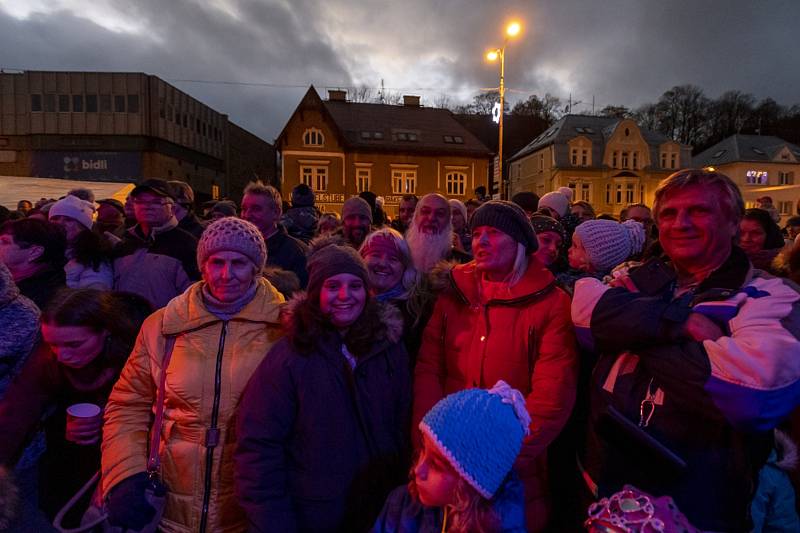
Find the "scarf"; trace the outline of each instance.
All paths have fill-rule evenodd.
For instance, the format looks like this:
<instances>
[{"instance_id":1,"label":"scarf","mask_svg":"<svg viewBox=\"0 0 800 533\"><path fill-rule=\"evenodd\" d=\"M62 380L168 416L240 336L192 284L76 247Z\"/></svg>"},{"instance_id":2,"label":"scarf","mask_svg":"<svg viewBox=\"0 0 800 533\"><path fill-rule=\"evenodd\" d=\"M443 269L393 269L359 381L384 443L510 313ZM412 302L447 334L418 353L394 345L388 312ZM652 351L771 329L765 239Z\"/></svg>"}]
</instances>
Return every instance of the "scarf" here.
<instances>
[{"instance_id":1,"label":"scarf","mask_svg":"<svg viewBox=\"0 0 800 533\"><path fill-rule=\"evenodd\" d=\"M254 281L245 293L235 301L231 302L223 302L214 297L208 288L208 284L203 282L202 289L202 294L203 302L207 310L220 319L224 321L229 320L241 312L242 309L254 299L257 289L257 283Z\"/></svg>"}]
</instances>

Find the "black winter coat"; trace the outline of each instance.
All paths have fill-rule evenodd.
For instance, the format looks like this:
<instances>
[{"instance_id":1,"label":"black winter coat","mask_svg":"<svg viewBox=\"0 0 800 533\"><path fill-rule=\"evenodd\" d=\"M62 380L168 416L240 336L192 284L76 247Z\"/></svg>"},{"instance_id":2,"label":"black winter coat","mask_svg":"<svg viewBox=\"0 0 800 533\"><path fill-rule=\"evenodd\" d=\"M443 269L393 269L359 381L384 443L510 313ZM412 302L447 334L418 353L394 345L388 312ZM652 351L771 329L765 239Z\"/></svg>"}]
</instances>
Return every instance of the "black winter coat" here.
<instances>
[{"instance_id":1,"label":"black winter coat","mask_svg":"<svg viewBox=\"0 0 800 533\"><path fill-rule=\"evenodd\" d=\"M386 304L379 304L386 335L377 332L372 351L358 358L353 370L342 352L339 334L332 332L319 339L312 354L300 354L292 346L291 337L286 337L276 344L253 375L244 393L237 419L237 448L235 454L235 486L237 497L247 516L250 530L286 533L298 531L365 531L373 524L390 490L406 478L411 382L407 356L401 340L402 320L395 308ZM289 304L304 305L306 295L301 295Z\"/></svg>"}]
</instances>

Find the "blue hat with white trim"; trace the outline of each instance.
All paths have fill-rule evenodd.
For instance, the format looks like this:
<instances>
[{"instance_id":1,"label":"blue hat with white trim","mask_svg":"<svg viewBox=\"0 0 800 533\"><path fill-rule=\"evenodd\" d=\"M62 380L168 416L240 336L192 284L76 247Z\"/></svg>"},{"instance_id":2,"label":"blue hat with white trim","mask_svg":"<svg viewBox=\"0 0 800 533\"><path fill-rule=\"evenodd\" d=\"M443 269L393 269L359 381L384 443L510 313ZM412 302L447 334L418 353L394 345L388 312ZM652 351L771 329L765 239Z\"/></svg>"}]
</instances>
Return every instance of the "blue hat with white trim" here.
<instances>
[{"instance_id":1,"label":"blue hat with white trim","mask_svg":"<svg viewBox=\"0 0 800 533\"><path fill-rule=\"evenodd\" d=\"M499 381L491 390L477 389L468 389L449 395L437 403L425 416L419 426L459 474L484 497L488 499L494 495L511 469L520 451L523 439L529 432L530 419L522 394L503 381Z\"/></svg>"}]
</instances>

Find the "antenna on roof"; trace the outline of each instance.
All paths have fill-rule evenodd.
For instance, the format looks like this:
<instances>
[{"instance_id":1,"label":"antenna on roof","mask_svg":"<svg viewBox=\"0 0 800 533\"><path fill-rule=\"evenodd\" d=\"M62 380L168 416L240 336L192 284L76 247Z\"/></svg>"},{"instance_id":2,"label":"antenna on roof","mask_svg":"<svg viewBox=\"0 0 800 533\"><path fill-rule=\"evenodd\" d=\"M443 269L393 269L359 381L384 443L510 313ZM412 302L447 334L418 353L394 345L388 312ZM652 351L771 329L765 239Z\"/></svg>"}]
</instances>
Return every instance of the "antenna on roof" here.
<instances>
[{"instance_id":1,"label":"antenna on roof","mask_svg":"<svg viewBox=\"0 0 800 533\"><path fill-rule=\"evenodd\" d=\"M384 84L384 79L381 79L381 87L379 93L379 99L381 104L385 104L385 97L384 95L385 91Z\"/></svg>"}]
</instances>

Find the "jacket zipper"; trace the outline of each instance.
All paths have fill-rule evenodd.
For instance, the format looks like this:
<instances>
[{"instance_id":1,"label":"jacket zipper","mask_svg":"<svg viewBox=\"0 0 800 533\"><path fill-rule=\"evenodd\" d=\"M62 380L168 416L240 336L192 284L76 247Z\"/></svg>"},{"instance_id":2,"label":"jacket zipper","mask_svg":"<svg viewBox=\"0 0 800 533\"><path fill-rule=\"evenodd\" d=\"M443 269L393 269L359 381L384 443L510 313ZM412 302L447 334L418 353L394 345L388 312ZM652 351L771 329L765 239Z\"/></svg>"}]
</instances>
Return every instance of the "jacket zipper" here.
<instances>
[{"instance_id":1,"label":"jacket zipper","mask_svg":"<svg viewBox=\"0 0 800 533\"><path fill-rule=\"evenodd\" d=\"M482 335L480 339L482 344L482 350L480 370L480 382L479 386L482 388L486 388L484 381L484 371L488 341L488 339L491 329L489 318L489 305L488 303L482 307L484 307L484 317L486 329L485 330L485 335Z\"/></svg>"},{"instance_id":2,"label":"jacket zipper","mask_svg":"<svg viewBox=\"0 0 800 533\"><path fill-rule=\"evenodd\" d=\"M221 389L222 360L227 332L228 322L223 320L216 360L214 388L214 396L210 428L207 430L205 442L206 452L205 477L201 519L199 529L199 533L204 533L207 525L211 486L212 481L211 477L213 462L213 455L215 447L219 444L219 435L218 424Z\"/></svg>"}]
</instances>

